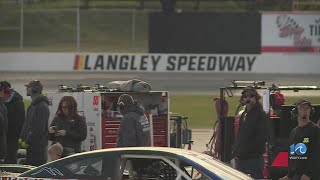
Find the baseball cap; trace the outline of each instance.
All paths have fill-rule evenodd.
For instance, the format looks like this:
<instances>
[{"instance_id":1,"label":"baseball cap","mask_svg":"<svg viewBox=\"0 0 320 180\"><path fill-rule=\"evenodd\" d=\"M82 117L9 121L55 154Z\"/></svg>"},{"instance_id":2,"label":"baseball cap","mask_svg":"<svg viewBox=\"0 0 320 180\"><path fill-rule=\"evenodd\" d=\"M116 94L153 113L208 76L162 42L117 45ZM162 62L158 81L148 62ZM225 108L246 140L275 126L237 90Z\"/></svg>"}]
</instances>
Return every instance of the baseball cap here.
<instances>
[{"instance_id":1,"label":"baseball cap","mask_svg":"<svg viewBox=\"0 0 320 180\"><path fill-rule=\"evenodd\" d=\"M43 91L43 87L42 83L38 80L33 80L31 81L27 84L25 84L26 87L30 87L34 90L38 92L42 92Z\"/></svg>"},{"instance_id":2,"label":"baseball cap","mask_svg":"<svg viewBox=\"0 0 320 180\"><path fill-rule=\"evenodd\" d=\"M311 107L312 107L311 103L309 101L302 99L303 100L299 100L296 104L298 106L306 104L310 106Z\"/></svg>"},{"instance_id":3,"label":"baseball cap","mask_svg":"<svg viewBox=\"0 0 320 180\"><path fill-rule=\"evenodd\" d=\"M0 90L2 90L6 88L11 88L11 84L7 81L1 81L0 84Z\"/></svg>"},{"instance_id":4,"label":"baseball cap","mask_svg":"<svg viewBox=\"0 0 320 180\"><path fill-rule=\"evenodd\" d=\"M248 93L250 93L256 95L257 93L256 89L255 88L251 86L248 86L244 88L241 94Z\"/></svg>"}]
</instances>

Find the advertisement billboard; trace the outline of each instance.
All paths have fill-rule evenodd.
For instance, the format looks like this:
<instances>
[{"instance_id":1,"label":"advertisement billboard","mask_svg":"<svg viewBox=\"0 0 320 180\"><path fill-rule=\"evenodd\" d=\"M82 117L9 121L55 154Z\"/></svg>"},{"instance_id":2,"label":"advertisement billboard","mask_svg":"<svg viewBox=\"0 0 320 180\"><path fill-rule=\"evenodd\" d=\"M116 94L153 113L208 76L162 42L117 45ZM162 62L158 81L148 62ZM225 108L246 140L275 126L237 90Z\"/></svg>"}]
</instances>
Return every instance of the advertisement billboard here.
<instances>
[{"instance_id":1,"label":"advertisement billboard","mask_svg":"<svg viewBox=\"0 0 320 180\"><path fill-rule=\"evenodd\" d=\"M262 43L261 52L304 52L313 53L320 52L320 13L266 13L262 15Z\"/></svg>"}]
</instances>

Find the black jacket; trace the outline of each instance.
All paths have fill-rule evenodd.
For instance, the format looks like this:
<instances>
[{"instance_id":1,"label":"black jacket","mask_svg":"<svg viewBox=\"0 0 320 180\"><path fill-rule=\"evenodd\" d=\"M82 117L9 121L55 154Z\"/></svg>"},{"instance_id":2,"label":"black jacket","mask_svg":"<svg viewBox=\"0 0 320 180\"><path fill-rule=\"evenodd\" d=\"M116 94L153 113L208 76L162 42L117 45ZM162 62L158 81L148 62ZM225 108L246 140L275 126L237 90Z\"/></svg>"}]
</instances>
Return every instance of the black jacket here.
<instances>
[{"instance_id":1,"label":"black jacket","mask_svg":"<svg viewBox=\"0 0 320 180\"><path fill-rule=\"evenodd\" d=\"M265 151L265 144L267 140L267 125L266 114L263 109L261 104L258 101L255 105L248 113L246 109L242 114L240 118L238 133L235 142L233 146L233 154L236 158L245 160L246 159L259 158Z\"/></svg>"},{"instance_id":2,"label":"black jacket","mask_svg":"<svg viewBox=\"0 0 320 180\"><path fill-rule=\"evenodd\" d=\"M11 99L10 100L5 102L5 105L7 109L8 122L8 126L7 137L8 143L17 143L20 135L21 134L21 130L25 120L25 109L24 105L23 98L18 92L14 91L13 90L13 95Z\"/></svg>"},{"instance_id":3,"label":"black jacket","mask_svg":"<svg viewBox=\"0 0 320 180\"><path fill-rule=\"evenodd\" d=\"M2 99L0 99L0 159L4 159L7 149L7 141L6 136L8 120L7 119L7 113L5 105L3 103Z\"/></svg>"},{"instance_id":4,"label":"black jacket","mask_svg":"<svg viewBox=\"0 0 320 180\"><path fill-rule=\"evenodd\" d=\"M41 94L33 100L30 106L28 107L25 122L21 133L21 137L29 146L27 149L28 152L28 149L33 152L41 152L45 151L48 144L47 136L48 128L48 121L50 113L50 112L48 107L49 101L47 97Z\"/></svg>"},{"instance_id":5,"label":"black jacket","mask_svg":"<svg viewBox=\"0 0 320 180\"><path fill-rule=\"evenodd\" d=\"M149 122L147 118L144 114L144 110L137 105L139 104L135 104L130 106L127 109L122 112L123 116L118 133L117 143L117 147L126 147L145 146L151 146L150 129Z\"/></svg>"},{"instance_id":6,"label":"black jacket","mask_svg":"<svg viewBox=\"0 0 320 180\"><path fill-rule=\"evenodd\" d=\"M56 115L53 120L50 126L57 126L57 130L66 130L66 135L64 136L55 136L54 133L48 133L48 137L51 142L52 140L52 144L59 142L63 147L73 148L75 152L80 152L81 150L81 143L86 139L87 135L87 130L86 121L84 116L78 115L75 116L71 119L66 119L61 115Z\"/></svg>"},{"instance_id":7,"label":"black jacket","mask_svg":"<svg viewBox=\"0 0 320 180\"><path fill-rule=\"evenodd\" d=\"M300 176L304 174L308 176L313 180L319 180L320 178L319 174L320 170L319 163L320 165L320 128L312 122L309 122L308 124L302 127L298 127L294 128L291 132L289 141L289 145L293 147L299 143L303 143L307 149L305 154L301 155L296 154L293 150L294 155L289 153L289 155L288 177L292 178L295 175L300 175Z\"/></svg>"}]
</instances>

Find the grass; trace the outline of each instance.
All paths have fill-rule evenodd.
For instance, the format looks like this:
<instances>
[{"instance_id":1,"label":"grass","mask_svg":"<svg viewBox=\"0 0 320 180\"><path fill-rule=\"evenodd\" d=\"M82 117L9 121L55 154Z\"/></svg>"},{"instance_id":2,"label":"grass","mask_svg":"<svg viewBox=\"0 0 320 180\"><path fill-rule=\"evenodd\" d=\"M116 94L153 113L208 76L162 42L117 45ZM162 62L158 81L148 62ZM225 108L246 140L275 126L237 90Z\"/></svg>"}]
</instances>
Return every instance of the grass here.
<instances>
[{"instance_id":1,"label":"grass","mask_svg":"<svg viewBox=\"0 0 320 180\"><path fill-rule=\"evenodd\" d=\"M188 117L188 126L191 128L212 128L217 118L216 110L214 104L213 99L217 96L211 95L182 95L176 94L178 95L171 95L170 102L170 111L183 115ZM316 97L314 96L310 97L306 96L305 97L297 96L285 97L285 104L293 104L302 98L308 100L314 104L319 104L320 100L320 97ZM239 101L239 95L231 98L226 98L229 105L229 111L228 116L234 116Z\"/></svg>"},{"instance_id":2,"label":"grass","mask_svg":"<svg viewBox=\"0 0 320 180\"><path fill-rule=\"evenodd\" d=\"M213 127L214 122L216 118L216 115L215 110L213 104L213 100L214 96L206 95L171 95L170 100L170 111L188 117L188 127L197 128L209 128Z\"/></svg>"},{"instance_id":3,"label":"grass","mask_svg":"<svg viewBox=\"0 0 320 180\"><path fill-rule=\"evenodd\" d=\"M173 94L170 98L170 111L188 117L188 128L212 129L217 118L216 112L213 99L217 96L211 95L202 95L180 94ZM234 116L238 103L239 95L231 98L226 98L229 105L229 111L228 116ZM298 100L302 98L301 96L292 96L288 97L285 97L286 103L284 104L292 104ZM315 104L319 104L320 100L320 97L303 97L303 98L308 100ZM30 104L30 100L24 100L26 109Z\"/></svg>"}]
</instances>

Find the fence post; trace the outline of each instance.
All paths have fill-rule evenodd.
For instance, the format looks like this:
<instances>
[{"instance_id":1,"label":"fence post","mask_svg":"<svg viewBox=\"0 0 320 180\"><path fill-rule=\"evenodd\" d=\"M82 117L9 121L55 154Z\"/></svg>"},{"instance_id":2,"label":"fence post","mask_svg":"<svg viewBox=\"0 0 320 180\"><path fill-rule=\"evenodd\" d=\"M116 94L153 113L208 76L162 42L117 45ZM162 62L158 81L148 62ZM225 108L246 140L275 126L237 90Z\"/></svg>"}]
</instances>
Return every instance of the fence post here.
<instances>
[{"instance_id":1,"label":"fence post","mask_svg":"<svg viewBox=\"0 0 320 180\"><path fill-rule=\"evenodd\" d=\"M20 0L21 9L20 12L20 50L24 49L23 48L24 34L24 0Z\"/></svg>"},{"instance_id":2,"label":"fence post","mask_svg":"<svg viewBox=\"0 0 320 180\"><path fill-rule=\"evenodd\" d=\"M132 35L131 42L131 47L134 48L135 46L135 36L136 32L135 34L136 22L136 11L137 10L133 9L132 14L132 32L131 37Z\"/></svg>"},{"instance_id":3,"label":"fence post","mask_svg":"<svg viewBox=\"0 0 320 180\"><path fill-rule=\"evenodd\" d=\"M77 0L77 11L76 11L77 13L76 18L77 16L76 23L77 21L76 30L76 34L77 38L76 36L77 42L76 41L77 45L77 51L80 51L80 2L81 1Z\"/></svg>"}]
</instances>

